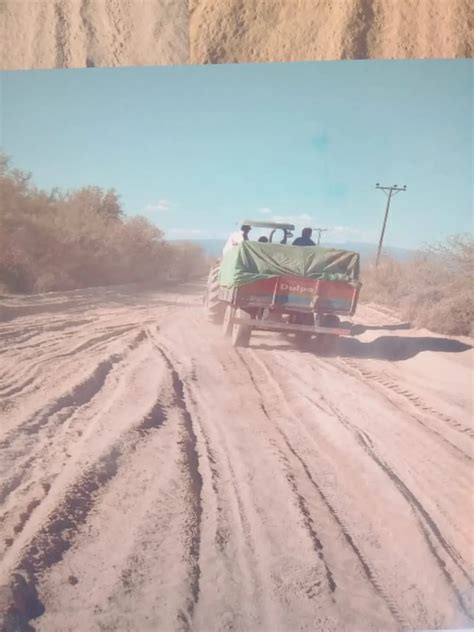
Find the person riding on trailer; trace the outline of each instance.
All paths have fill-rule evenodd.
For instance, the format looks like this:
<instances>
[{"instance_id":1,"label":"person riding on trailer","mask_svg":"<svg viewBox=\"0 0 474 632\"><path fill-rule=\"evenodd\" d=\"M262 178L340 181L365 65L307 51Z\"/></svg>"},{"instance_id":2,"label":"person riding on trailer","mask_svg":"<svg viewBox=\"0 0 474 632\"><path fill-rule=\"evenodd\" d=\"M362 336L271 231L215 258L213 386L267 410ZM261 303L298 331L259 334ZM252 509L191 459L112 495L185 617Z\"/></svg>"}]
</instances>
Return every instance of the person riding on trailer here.
<instances>
[{"instance_id":1,"label":"person riding on trailer","mask_svg":"<svg viewBox=\"0 0 474 632\"><path fill-rule=\"evenodd\" d=\"M251 229L250 225L242 225L239 231L232 233L228 239L224 247L223 252L223 256L233 247L244 241L250 240L249 239L248 235Z\"/></svg>"},{"instance_id":2,"label":"person riding on trailer","mask_svg":"<svg viewBox=\"0 0 474 632\"><path fill-rule=\"evenodd\" d=\"M303 228L301 236L294 240L292 245L297 246L316 246L315 242L311 239L312 233L312 229L310 228Z\"/></svg>"}]
</instances>

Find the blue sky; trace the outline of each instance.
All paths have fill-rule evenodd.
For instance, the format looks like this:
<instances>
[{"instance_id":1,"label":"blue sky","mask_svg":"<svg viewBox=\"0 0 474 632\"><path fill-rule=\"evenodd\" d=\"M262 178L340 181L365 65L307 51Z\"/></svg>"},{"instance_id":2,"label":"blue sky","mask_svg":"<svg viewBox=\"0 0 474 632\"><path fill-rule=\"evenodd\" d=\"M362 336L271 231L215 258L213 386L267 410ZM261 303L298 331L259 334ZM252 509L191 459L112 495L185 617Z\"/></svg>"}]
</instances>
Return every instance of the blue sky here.
<instances>
[{"instance_id":1,"label":"blue sky","mask_svg":"<svg viewBox=\"0 0 474 632\"><path fill-rule=\"evenodd\" d=\"M422 61L379 61L164 67L1 72L2 146L17 167L31 171L38 186L48 189L95 185L118 190L127 214L144 214L164 230L169 238L226 236L241 218L285 218L298 224L328 227L327 241L377 241L386 200L374 183L407 185L407 191L394 197L385 243L409 248L440 239L453 232L472 231L472 60Z\"/></svg>"}]
</instances>

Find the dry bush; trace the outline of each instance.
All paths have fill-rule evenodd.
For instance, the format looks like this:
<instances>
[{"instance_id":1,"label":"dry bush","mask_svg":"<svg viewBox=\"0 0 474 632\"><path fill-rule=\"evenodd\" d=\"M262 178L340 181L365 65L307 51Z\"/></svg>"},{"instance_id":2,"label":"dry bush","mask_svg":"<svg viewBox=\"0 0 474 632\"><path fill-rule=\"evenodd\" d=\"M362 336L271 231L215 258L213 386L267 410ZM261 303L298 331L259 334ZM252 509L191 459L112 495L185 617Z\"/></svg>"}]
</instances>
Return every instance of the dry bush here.
<instances>
[{"instance_id":1,"label":"dry bush","mask_svg":"<svg viewBox=\"0 0 474 632\"><path fill-rule=\"evenodd\" d=\"M197 270L204 270L208 259L196 244L174 246L164 241L162 231L143 217L125 218L118 196L114 190L104 191L96 186L61 194L56 190L49 194L34 188L29 174L11 168L7 158L0 155L0 287L9 292L44 292L113 284L149 282L158 285L168 280L180 281L189 279Z\"/></svg>"},{"instance_id":2,"label":"dry bush","mask_svg":"<svg viewBox=\"0 0 474 632\"><path fill-rule=\"evenodd\" d=\"M427 328L435 332L451 335L474 335L474 287L472 282L474 267L474 241L471 235L453 235L444 242L430 246L409 260L401 262L388 257L383 257L378 267L372 262L368 264L362 276L363 287L360 300L383 304L393 308L403 317L418 326Z\"/></svg>"},{"instance_id":3,"label":"dry bush","mask_svg":"<svg viewBox=\"0 0 474 632\"><path fill-rule=\"evenodd\" d=\"M187 281L202 277L208 273L211 264L211 260L199 246L191 242L182 241L173 243L173 250L171 254L170 260L172 272L171 273L175 278L182 279Z\"/></svg>"}]
</instances>

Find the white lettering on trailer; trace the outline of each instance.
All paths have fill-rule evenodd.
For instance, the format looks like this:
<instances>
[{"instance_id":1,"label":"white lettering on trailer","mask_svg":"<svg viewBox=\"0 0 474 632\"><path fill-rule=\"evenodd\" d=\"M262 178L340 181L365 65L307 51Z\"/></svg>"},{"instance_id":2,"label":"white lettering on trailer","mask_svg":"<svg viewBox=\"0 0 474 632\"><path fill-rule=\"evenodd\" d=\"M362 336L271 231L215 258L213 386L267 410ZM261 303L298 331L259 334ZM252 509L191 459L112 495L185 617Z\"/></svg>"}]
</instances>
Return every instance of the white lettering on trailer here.
<instances>
[{"instance_id":1,"label":"white lettering on trailer","mask_svg":"<svg viewBox=\"0 0 474 632\"><path fill-rule=\"evenodd\" d=\"M298 293L312 293L314 288L306 286L297 284L298 285L292 285L285 283L281 283L279 287L280 289L284 291L288 291Z\"/></svg>"}]
</instances>

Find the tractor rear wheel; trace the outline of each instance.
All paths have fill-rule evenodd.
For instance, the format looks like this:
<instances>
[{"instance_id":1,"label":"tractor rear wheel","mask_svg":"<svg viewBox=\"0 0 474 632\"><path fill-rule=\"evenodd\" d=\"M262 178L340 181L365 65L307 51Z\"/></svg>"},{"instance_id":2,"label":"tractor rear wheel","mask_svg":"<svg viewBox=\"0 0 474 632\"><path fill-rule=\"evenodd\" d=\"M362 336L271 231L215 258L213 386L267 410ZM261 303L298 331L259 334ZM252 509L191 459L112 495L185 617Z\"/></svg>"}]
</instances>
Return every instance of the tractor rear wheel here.
<instances>
[{"instance_id":1,"label":"tractor rear wheel","mask_svg":"<svg viewBox=\"0 0 474 632\"><path fill-rule=\"evenodd\" d=\"M234 323L232 329L232 345L235 347L248 347L250 340L252 331L252 327L250 324L242 323ZM239 318L246 318L250 321L249 315L241 310L237 310L236 315Z\"/></svg>"},{"instance_id":2,"label":"tractor rear wheel","mask_svg":"<svg viewBox=\"0 0 474 632\"><path fill-rule=\"evenodd\" d=\"M235 309L229 304L225 307L225 311L222 325L222 329L224 336L230 337L232 335L233 325L233 320Z\"/></svg>"},{"instance_id":3,"label":"tractor rear wheel","mask_svg":"<svg viewBox=\"0 0 474 632\"><path fill-rule=\"evenodd\" d=\"M216 324L220 324L223 322L226 305L219 299L219 266L214 266L211 270L208 277L206 298L207 316L209 322Z\"/></svg>"}]
</instances>

